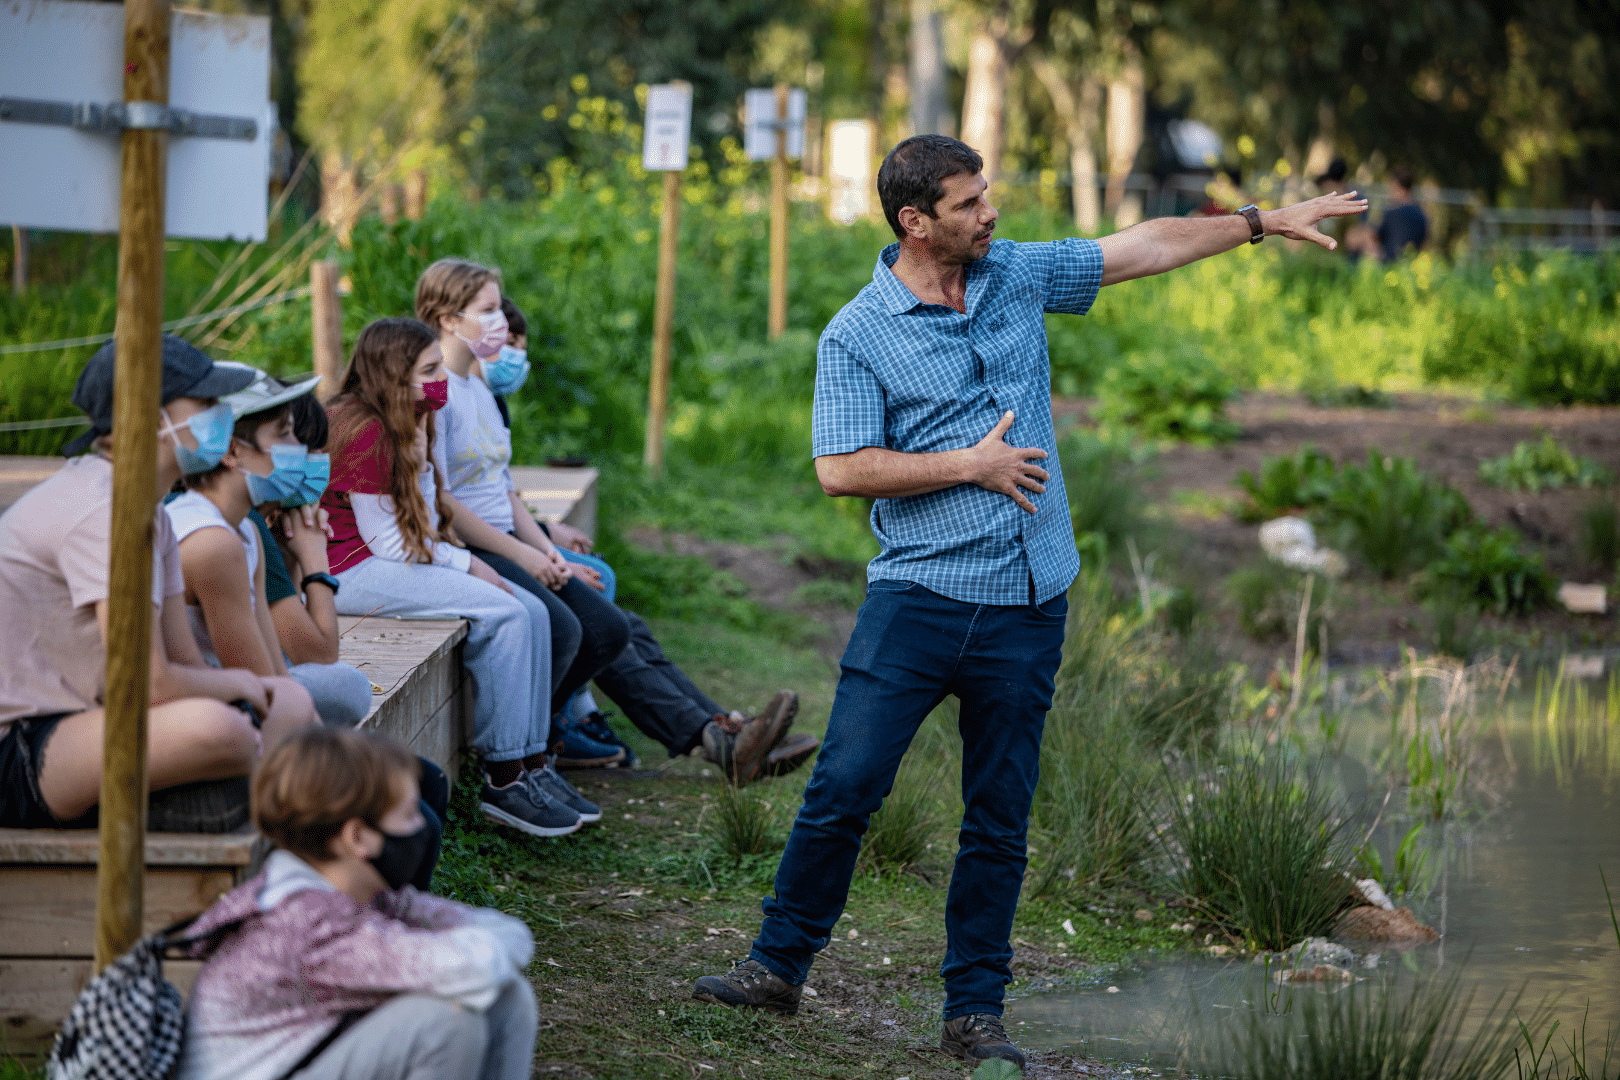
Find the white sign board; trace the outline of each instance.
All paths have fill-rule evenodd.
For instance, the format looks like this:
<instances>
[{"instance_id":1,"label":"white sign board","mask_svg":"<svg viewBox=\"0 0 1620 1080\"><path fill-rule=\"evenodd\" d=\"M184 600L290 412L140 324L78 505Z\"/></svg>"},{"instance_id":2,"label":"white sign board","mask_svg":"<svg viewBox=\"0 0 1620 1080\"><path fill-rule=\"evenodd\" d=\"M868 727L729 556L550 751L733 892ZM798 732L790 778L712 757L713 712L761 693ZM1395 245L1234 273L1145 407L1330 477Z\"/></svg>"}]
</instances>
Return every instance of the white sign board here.
<instances>
[{"instance_id":1,"label":"white sign board","mask_svg":"<svg viewBox=\"0 0 1620 1080\"><path fill-rule=\"evenodd\" d=\"M874 183L873 154L874 130L872 123L866 120L846 120L831 123L828 134L829 214L833 221L847 225L871 214Z\"/></svg>"},{"instance_id":2,"label":"white sign board","mask_svg":"<svg viewBox=\"0 0 1620 1080\"><path fill-rule=\"evenodd\" d=\"M687 166L692 106L692 88L688 83L674 83L648 87L643 155L643 168L650 171L681 171Z\"/></svg>"},{"instance_id":3,"label":"white sign board","mask_svg":"<svg viewBox=\"0 0 1620 1080\"><path fill-rule=\"evenodd\" d=\"M744 149L749 160L762 161L774 159L776 153L777 99L775 89L749 89L745 95L745 128ZM791 89L788 94L786 128L788 136L786 151L788 159L802 159L804 155L804 137L806 110L806 92L802 89Z\"/></svg>"},{"instance_id":4,"label":"white sign board","mask_svg":"<svg viewBox=\"0 0 1620 1080\"><path fill-rule=\"evenodd\" d=\"M178 10L172 15L170 105L193 113L251 118L258 123L253 141L171 135L168 139L166 233L172 237L263 240L266 236L270 155L276 117L269 98L270 19L258 16L226 16ZM105 105L123 100L124 12L122 4L61 0L0 0L0 97ZM103 233L119 231L122 138L116 133L0 120L0 221L33 228Z\"/></svg>"}]
</instances>

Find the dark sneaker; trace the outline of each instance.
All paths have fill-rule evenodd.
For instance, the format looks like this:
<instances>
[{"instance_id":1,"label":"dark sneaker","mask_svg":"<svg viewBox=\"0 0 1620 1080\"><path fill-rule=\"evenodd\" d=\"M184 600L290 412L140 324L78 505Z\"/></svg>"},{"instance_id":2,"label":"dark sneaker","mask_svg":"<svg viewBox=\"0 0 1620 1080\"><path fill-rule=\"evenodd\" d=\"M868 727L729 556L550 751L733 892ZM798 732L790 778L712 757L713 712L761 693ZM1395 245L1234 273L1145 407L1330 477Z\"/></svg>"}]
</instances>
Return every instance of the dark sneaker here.
<instances>
[{"instance_id":1,"label":"dark sneaker","mask_svg":"<svg viewBox=\"0 0 1620 1080\"><path fill-rule=\"evenodd\" d=\"M762 713L743 724L737 733L732 748L732 758L728 772L735 783L746 783L763 775L763 769L769 752L776 746L795 718L798 707L798 697L793 691L785 690L777 693Z\"/></svg>"},{"instance_id":2,"label":"dark sneaker","mask_svg":"<svg viewBox=\"0 0 1620 1080\"><path fill-rule=\"evenodd\" d=\"M594 711L574 723L589 738L606 745L623 747L626 756L620 764L623 768L634 769L639 766L639 757L629 745L614 731L604 715L599 711Z\"/></svg>"},{"instance_id":3,"label":"dark sneaker","mask_svg":"<svg viewBox=\"0 0 1620 1080\"><path fill-rule=\"evenodd\" d=\"M994 1059L1006 1060L1023 1069L1026 1060L1024 1055L1009 1039L1004 1031L1001 1016L979 1012L945 1021L940 1047L945 1053L972 1062Z\"/></svg>"},{"instance_id":4,"label":"dark sneaker","mask_svg":"<svg viewBox=\"0 0 1620 1080\"><path fill-rule=\"evenodd\" d=\"M776 744L767 755L762 771L764 775L775 777L784 775L793 771L805 763L820 746L820 739L812 734L801 732L788 735Z\"/></svg>"},{"instance_id":5,"label":"dark sneaker","mask_svg":"<svg viewBox=\"0 0 1620 1080\"><path fill-rule=\"evenodd\" d=\"M147 830L154 832L221 833L232 832L246 824L250 815L249 781L246 776L219 780L195 782L158 790L149 796Z\"/></svg>"},{"instance_id":6,"label":"dark sneaker","mask_svg":"<svg viewBox=\"0 0 1620 1080\"><path fill-rule=\"evenodd\" d=\"M758 961L748 959L737 962L727 975L700 977L694 985L693 999L734 1007L741 1006L759 1008L782 1015L794 1015L798 1011L802 991L800 986L789 985Z\"/></svg>"},{"instance_id":7,"label":"dark sneaker","mask_svg":"<svg viewBox=\"0 0 1620 1080\"><path fill-rule=\"evenodd\" d=\"M584 824L579 813L555 799L537 783L525 776L505 788L496 788L487 783L483 786L479 808L491 819L534 836L551 838L576 832Z\"/></svg>"},{"instance_id":8,"label":"dark sneaker","mask_svg":"<svg viewBox=\"0 0 1620 1080\"><path fill-rule=\"evenodd\" d=\"M625 760L626 752L622 746L600 742L592 738L575 723L566 722L559 725L560 737L556 748L555 762L558 768L566 769L616 767Z\"/></svg>"},{"instance_id":9,"label":"dark sneaker","mask_svg":"<svg viewBox=\"0 0 1620 1080\"><path fill-rule=\"evenodd\" d=\"M537 784L557 802L575 811L583 823L594 823L601 820L602 814L600 807L586 799L580 792L556 771L554 764L549 761L543 769L529 769L525 775L530 781Z\"/></svg>"}]
</instances>

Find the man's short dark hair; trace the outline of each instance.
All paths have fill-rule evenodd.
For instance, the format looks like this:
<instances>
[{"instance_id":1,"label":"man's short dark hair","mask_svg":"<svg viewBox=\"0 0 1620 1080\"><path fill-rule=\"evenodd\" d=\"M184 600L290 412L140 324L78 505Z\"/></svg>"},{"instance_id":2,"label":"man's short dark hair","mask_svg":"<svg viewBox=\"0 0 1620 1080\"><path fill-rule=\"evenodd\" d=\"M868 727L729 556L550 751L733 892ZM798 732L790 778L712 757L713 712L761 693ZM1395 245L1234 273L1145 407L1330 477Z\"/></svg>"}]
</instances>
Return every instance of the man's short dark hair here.
<instances>
[{"instance_id":1,"label":"man's short dark hair","mask_svg":"<svg viewBox=\"0 0 1620 1080\"><path fill-rule=\"evenodd\" d=\"M1390 170L1390 179L1396 184L1408 191L1412 190L1416 180L1415 172L1409 165L1399 164Z\"/></svg>"},{"instance_id":2,"label":"man's short dark hair","mask_svg":"<svg viewBox=\"0 0 1620 1080\"><path fill-rule=\"evenodd\" d=\"M897 238L906 235L898 217L900 210L909 206L932 218L938 201L944 196L942 180L961 173L976 174L982 171L984 161L975 150L957 139L935 134L925 134L906 139L891 150L880 167L877 183L879 196L886 219Z\"/></svg>"}]
</instances>

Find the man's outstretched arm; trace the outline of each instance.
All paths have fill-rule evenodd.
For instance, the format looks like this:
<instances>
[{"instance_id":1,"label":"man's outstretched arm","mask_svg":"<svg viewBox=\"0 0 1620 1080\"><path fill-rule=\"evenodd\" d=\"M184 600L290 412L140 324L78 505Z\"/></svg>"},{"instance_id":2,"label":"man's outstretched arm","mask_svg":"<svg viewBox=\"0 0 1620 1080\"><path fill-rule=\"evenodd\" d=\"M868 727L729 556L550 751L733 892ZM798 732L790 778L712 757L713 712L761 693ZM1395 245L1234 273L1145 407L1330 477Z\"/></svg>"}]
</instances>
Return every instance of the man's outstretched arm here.
<instances>
[{"instance_id":1,"label":"man's outstretched arm","mask_svg":"<svg viewBox=\"0 0 1620 1080\"><path fill-rule=\"evenodd\" d=\"M1103 286L1168 271L1198 260L1229 250L1251 240L1249 221L1240 214L1203 218L1155 218L1099 239L1104 261ZM1277 210L1260 211L1264 233L1313 242L1331 251L1338 243L1318 230L1318 223L1327 218L1357 215L1365 212L1369 204L1354 191L1344 194L1333 193Z\"/></svg>"}]
</instances>

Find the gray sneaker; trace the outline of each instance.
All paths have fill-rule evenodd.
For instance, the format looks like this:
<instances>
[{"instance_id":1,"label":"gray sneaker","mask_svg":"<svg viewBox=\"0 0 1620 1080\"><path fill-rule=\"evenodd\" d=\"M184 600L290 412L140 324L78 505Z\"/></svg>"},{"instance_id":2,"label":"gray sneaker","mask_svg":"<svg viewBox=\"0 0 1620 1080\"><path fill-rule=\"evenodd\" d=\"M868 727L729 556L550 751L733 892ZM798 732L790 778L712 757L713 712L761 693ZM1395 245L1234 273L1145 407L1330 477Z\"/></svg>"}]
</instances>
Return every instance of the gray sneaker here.
<instances>
[{"instance_id":1,"label":"gray sneaker","mask_svg":"<svg viewBox=\"0 0 1620 1080\"><path fill-rule=\"evenodd\" d=\"M525 776L505 788L497 788L485 783L481 794L480 809L491 819L534 836L551 838L576 832L583 824L580 814L552 797L542 786Z\"/></svg>"},{"instance_id":2,"label":"gray sneaker","mask_svg":"<svg viewBox=\"0 0 1620 1080\"><path fill-rule=\"evenodd\" d=\"M575 811L583 823L594 823L602 820L601 808L588 800L556 770L554 764L550 760L541 770L529 769L526 775L529 781L537 784L558 803Z\"/></svg>"}]
</instances>

